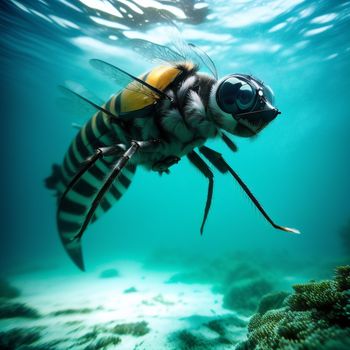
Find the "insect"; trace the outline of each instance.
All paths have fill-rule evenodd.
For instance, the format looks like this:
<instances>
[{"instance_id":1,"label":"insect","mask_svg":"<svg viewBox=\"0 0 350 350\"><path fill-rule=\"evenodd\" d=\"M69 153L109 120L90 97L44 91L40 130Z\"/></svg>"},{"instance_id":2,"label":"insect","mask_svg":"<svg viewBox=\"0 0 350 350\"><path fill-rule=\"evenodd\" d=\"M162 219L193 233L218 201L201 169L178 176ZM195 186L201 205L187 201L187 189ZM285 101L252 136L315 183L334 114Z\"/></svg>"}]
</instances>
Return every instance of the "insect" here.
<instances>
[{"instance_id":1,"label":"insect","mask_svg":"<svg viewBox=\"0 0 350 350\"><path fill-rule=\"evenodd\" d=\"M89 223L95 221L118 200L129 186L137 168L141 166L151 171L169 174L169 168L185 157L191 162L208 181L207 197L200 232L202 233L211 206L214 183L214 176L207 161L221 173L231 174L265 218L274 228L298 234L298 230L276 225L243 181L219 153L204 145L209 138L220 138L233 152L238 149L228 134L243 137L251 137L256 135L281 113L274 105L274 95L270 87L251 75L241 74L230 74L218 80L216 67L207 54L192 44L188 44L184 53L178 50L139 39L137 46L161 63L148 72L138 77L134 76L118 67L97 59L89 60L92 66L124 87L101 106L76 91L62 87L64 93L80 100L95 109L95 113L79 131L73 140L66 154L62 165L54 165L52 175L46 179L46 187L56 190L58 199L57 224L61 240L69 256L80 269L84 270L81 239ZM206 66L212 74L206 74L199 71L200 64Z\"/></svg>"}]
</instances>

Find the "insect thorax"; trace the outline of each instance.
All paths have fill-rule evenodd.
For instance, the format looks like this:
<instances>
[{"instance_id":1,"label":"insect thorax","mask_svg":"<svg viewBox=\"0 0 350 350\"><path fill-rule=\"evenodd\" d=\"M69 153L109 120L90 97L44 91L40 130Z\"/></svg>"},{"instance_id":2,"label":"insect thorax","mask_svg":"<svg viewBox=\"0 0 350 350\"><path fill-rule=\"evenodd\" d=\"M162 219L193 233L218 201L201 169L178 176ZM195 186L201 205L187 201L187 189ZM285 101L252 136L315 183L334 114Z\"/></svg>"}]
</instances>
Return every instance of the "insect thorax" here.
<instances>
[{"instance_id":1,"label":"insect thorax","mask_svg":"<svg viewBox=\"0 0 350 350\"><path fill-rule=\"evenodd\" d=\"M193 149L205 143L208 138L216 137L217 132L217 128L214 123L207 114L207 108L211 88L216 80L205 74L198 73L194 70L184 74L182 79L178 79L168 86L164 91L167 95L171 97L172 101L163 98L157 101L151 108L143 109L139 116L128 119L125 125L125 130L130 134L132 138L141 140L160 139L161 143L154 152L150 152L141 156L137 161L149 167L155 162L169 156L175 156L180 158L185 155Z\"/></svg>"},{"instance_id":2,"label":"insect thorax","mask_svg":"<svg viewBox=\"0 0 350 350\"><path fill-rule=\"evenodd\" d=\"M175 86L171 86L166 92L173 99L173 103L165 100L161 102L156 115L159 119L159 123L165 134L174 142L179 144L187 149L186 145L204 143L205 139L215 137L217 133L217 129L214 123L212 122L207 113L207 108L211 86L214 84L215 80L204 74L196 73L188 77Z\"/></svg>"}]
</instances>

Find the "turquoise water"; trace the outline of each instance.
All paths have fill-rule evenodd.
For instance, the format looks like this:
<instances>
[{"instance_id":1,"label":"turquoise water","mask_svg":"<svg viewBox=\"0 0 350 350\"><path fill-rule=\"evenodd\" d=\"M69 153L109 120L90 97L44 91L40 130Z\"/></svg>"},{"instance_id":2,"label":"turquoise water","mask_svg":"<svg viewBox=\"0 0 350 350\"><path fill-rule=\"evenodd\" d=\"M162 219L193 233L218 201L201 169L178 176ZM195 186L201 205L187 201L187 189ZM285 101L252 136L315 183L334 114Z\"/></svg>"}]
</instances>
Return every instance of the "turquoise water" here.
<instances>
[{"instance_id":1,"label":"turquoise water","mask_svg":"<svg viewBox=\"0 0 350 350\"><path fill-rule=\"evenodd\" d=\"M298 228L303 234L295 235L275 230L261 216L232 178L216 172L213 204L203 237L199 233L207 187L206 180L184 159L171 169L171 174L162 176L139 169L130 188L119 203L97 222L89 227L83 239L85 261L91 283L102 268L115 266L127 277L129 265L117 265L116 260L139 264L152 260L150 276L168 268L174 273L182 263L182 269L191 268L191 263L203 270L210 259L233 255L237 258L225 260L225 264L235 264L238 256L245 256L244 261L268 264L269 268L278 267L282 276L292 276L291 281L330 276L335 265L349 261L349 229L345 238L339 234L350 218L349 112L350 60L350 1L269 0L265 1L120 1L84 0L38 1L6 0L1 2L0 66L3 143L3 191L2 200L3 228L0 248L1 272L28 296L38 295L35 306L50 297L51 289L43 296L44 281L49 281L52 289L58 281L63 289L65 276L75 276L84 288L88 288L88 277L84 277L69 260L60 243L55 222L55 198L43 185L44 178L50 174L52 163L60 163L76 131L70 124L83 124L90 116L71 115L62 109L57 101L60 96L57 86L67 81L77 81L105 101L119 88L112 81L92 69L88 62L92 58L100 58L137 75L152 68L152 64L136 54L131 47L134 38L141 38L169 46L173 27L169 22L175 22L185 40L192 42L207 52L216 64L220 77L235 72L255 75L272 86L276 96L276 105L283 113L255 139L233 138L240 150L234 154L218 140L210 141L209 145L223 154L232 166L243 178L277 224ZM143 273L130 269L138 279Z\"/></svg>"}]
</instances>

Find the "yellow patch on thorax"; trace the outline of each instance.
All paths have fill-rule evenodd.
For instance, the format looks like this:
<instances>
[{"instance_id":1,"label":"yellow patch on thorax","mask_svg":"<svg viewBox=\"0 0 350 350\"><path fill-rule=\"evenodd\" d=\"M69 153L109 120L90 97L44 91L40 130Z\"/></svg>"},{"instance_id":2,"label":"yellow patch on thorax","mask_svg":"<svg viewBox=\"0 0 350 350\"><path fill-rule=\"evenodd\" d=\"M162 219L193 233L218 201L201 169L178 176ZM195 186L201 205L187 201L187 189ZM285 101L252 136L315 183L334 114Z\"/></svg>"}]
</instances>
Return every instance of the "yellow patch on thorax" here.
<instances>
[{"instance_id":1,"label":"yellow patch on thorax","mask_svg":"<svg viewBox=\"0 0 350 350\"><path fill-rule=\"evenodd\" d=\"M127 113L139 110L154 104L159 99L158 95L147 87L133 80L120 94L119 99L119 109L120 113ZM169 66L158 66L149 72L140 76L139 78L161 91L164 91L184 70Z\"/></svg>"}]
</instances>

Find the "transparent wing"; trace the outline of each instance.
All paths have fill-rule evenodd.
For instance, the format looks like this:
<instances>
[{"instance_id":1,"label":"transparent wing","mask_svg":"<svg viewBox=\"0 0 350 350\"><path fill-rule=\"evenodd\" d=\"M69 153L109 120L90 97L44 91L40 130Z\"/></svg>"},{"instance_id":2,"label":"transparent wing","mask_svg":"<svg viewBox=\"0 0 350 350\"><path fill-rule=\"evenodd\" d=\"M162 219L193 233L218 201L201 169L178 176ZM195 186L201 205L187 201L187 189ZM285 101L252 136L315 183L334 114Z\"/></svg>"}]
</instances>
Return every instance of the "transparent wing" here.
<instances>
[{"instance_id":1,"label":"transparent wing","mask_svg":"<svg viewBox=\"0 0 350 350\"><path fill-rule=\"evenodd\" d=\"M58 87L62 93L62 94L66 96L65 100L70 100L71 103L73 103L79 107L77 108L84 108L84 110L92 112L90 115L91 117L91 114L96 113L96 111L100 111L113 118L115 118L115 120L118 120L118 116L101 106L90 100L86 97L71 89L65 86L58 86Z\"/></svg>"},{"instance_id":2,"label":"transparent wing","mask_svg":"<svg viewBox=\"0 0 350 350\"><path fill-rule=\"evenodd\" d=\"M64 85L68 88L76 92L99 105L102 105L104 101L98 96L87 88L81 84L77 82L71 80L67 80Z\"/></svg>"},{"instance_id":3,"label":"transparent wing","mask_svg":"<svg viewBox=\"0 0 350 350\"><path fill-rule=\"evenodd\" d=\"M206 52L198 47L192 43L187 43L181 36L179 31L178 34L173 40L174 45L178 51L182 53L180 54L186 58L184 59L191 61L200 67L205 66L217 80L218 76L217 71L215 64Z\"/></svg>"},{"instance_id":4,"label":"transparent wing","mask_svg":"<svg viewBox=\"0 0 350 350\"><path fill-rule=\"evenodd\" d=\"M193 52L208 69L216 79L218 79L218 75L216 67L213 61L207 53L203 50L191 43L188 44L188 45Z\"/></svg>"},{"instance_id":5,"label":"transparent wing","mask_svg":"<svg viewBox=\"0 0 350 350\"><path fill-rule=\"evenodd\" d=\"M146 40L140 39L133 39L132 43L134 51L141 55L153 63L169 63L174 64L177 62L186 60L185 56L166 46L154 43Z\"/></svg>"},{"instance_id":6,"label":"transparent wing","mask_svg":"<svg viewBox=\"0 0 350 350\"><path fill-rule=\"evenodd\" d=\"M56 103L59 108L66 114L68 114L73 117L75 118L79 118L81 120L87 120L95 111L95 109L91 106L82 102L81 100L77 98L76 100L71 98L65 97L60 97L56 99Z\"/></svg>"},{"instance_id":7,"label":"transparent wing","mask_svg":"<svg viewBox=\"0 0 350 350\"><path fill-rule=\"evenodd\" d=\"M96 69L113 80L121 87L129 90L135 92L154 98L155 96L164 97L171 99L165 93L154 87L141 79L134 76L118 67L104 61L97 59L91 59L90 64Z\"/></svg>"},{"instance_id":8,"label":"transparent wing","mask_svg":"<svg viewBox=\"0 0 350 350\"><path fill-rule=\"evenodd\" d=\"M87 119L96 112L96 108L91 103L86 101L87 100L92 101L97 107L103 104L102 100L90 91L77 82L71 81L66 81L64 86L60 86L58 87L61 93L60 97L55 100L59 108L65 112L75 117L78 117L82 119ZM82 99L83 96L86 100Z\"/></svg>"},{"instance_id":9,"label":"transparent wing","mask_svg":"<svg viewBox=\"0 0 350 350\"><path fill-rule=\"evenodd\" d=\"M188 43L182 39L178 31L176 35L172 35L173 37L172 41L173 47L158 44L142 39L134 39L132 44L134 51L141 55L152 63L165 63L173 65L182 61L190 61L199 66L205 66L217 80L218 76L216 66L210 57L203 50L191 43Z\"/></svg>"}]
</instances>

